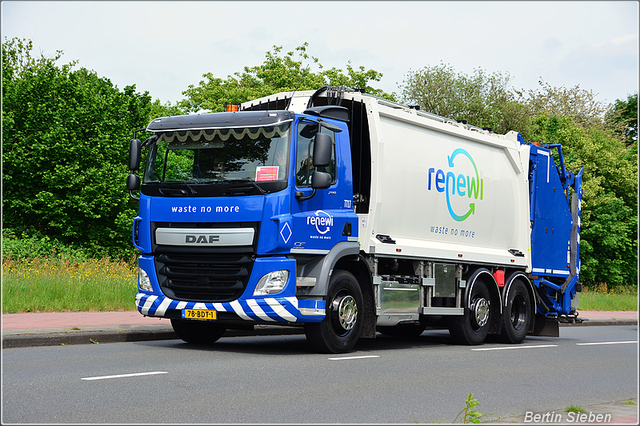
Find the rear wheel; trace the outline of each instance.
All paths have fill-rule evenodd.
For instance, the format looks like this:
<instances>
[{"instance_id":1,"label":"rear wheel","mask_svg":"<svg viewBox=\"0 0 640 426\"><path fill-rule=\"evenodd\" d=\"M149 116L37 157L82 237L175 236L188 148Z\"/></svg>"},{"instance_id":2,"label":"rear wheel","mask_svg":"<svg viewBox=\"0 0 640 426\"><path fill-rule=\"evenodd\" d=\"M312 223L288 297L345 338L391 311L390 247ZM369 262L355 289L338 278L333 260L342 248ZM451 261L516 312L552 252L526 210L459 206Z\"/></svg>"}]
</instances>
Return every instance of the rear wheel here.
<instances>
[{"instance_id":1,"label":"rear wheel","mask_svg":"<svg viewBox=\"0 0 640 426\"><path fill-rule=\"evenodd\" d=\"M491 299L489 290L486 284L482 279L478 279L471 290L470 305L464 309L464 314L460 316L450 316L448 322L449 330L452 337L460 344L473 345L478 345L483 343L488 333L491 319Z\"/></svg>"},{"instance_id":2,"label":"rear wheel","mask_svg":"<svg viewBox=\"0 0 640 426\"><path fill-rule=\"evenodd\" d=\"M503 318L502 331L501 336L503 341L510 343L519 344L524 340L527 334L532 315L532 308L528 291L524 283L520 280L516 279L511 286L507 295L507 302L504 309Z\"/></svg>"},{"instance_id":3,"label":"rear wheel","mask_svg":"<svg viewBox=\"0 0 640 426\"><path fill-rule=\"evenodd\" d=\"M189 320L171 319L171 324L175 332L179 338L189 343L196 344L210 344L215 342L221 338L225 332L227 328L218 323L205 321Z\"/></svg>"},{"instance_id":4,"label":"rear wheel","mask_svg":"<svg viewBox=\"0 0 640 426\"><path fill-rule=\"evenodd\" d=\"M363 305L363 297L358 282L352 274L346 271L335 270L331 278L326 305L326 312L324 320L319 323L305 323L305 333L308 340L318 351L325 353L341 353L350 351L356 344L362 327Z\"/></svg>"}]
</instances>

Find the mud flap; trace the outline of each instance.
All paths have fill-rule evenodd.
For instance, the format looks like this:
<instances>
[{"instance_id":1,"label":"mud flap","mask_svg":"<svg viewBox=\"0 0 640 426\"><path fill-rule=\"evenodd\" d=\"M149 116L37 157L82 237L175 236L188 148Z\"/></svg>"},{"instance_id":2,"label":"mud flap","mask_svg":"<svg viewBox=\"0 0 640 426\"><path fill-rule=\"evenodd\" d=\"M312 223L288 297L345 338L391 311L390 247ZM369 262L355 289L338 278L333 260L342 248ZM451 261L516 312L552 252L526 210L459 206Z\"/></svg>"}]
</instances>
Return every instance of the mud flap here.
<instances>
[{"instance_id":1,"label":"mud flap","mask_svg":"<svg viewBox=\"0 0 640 426\"><path fill-rule=\"evenodd\" d=\"M536 315L534 329L531 335L539 336L554 337L559 337L559 322L557 318L548 318L541 315Z\"/></svg>"}]
</instances>

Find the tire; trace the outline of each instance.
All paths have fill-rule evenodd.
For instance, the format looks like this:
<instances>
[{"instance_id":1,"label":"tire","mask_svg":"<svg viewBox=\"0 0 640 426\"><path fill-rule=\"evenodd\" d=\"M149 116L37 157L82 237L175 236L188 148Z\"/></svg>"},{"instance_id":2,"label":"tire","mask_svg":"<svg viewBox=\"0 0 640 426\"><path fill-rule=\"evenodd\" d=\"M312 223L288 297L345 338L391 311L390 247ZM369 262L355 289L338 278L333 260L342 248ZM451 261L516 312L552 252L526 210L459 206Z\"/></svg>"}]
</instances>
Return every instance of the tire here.
<instances>
[{"instance_id":1,"label":"tire","mask_svg":"<svg viewBox=\"0 0 640 426\"><path fill-rule=\"evenodd\" d=\"M221 338L226 331L226 327L220 324L206 321L171 319L171 324L178 337L186 342L194 344L212 344Z\"/></svg>"},{"instance_id":2,"label":"tire","mask_svg":"<svg viewBox=\"0 0 640 426\"><path fill-rule=\"evenodd\" d=\"M355 345L359 337L363 322L363 296L357 280L352 274L346 271L336 270L332 275L329 286L326 305L326 312L324 320L319 323L305 323L305 334L308 340L315 349L323 353L342 353L350 351Z\"/></svg>"},{"instance_id":3,"label":"tire","mask_svg":"<svg viewBox=\"0 0 640 426\"><path fill-rule=\"evenodd\" d=\"M501 337L504 342L518 344L524 340L528 332L532 316L532 307L526 285L520 280L516 278L509 289L503 314L503 319Z\"/></svg>"},{"instance_id":4,"label":"tire","mask_svg":"<svg viewBox=\"0 0 640 426\"><path fill-rule=\"evenodd\" d=\"M448 320L448 327L451 335L457 343L468 345L479 345L483 343L488 333L491 322L491 299L489 290L487 284L480 278L476 280L471 290L470 306L465 307L463 316L451 316Z\"/></svg>"}]
</instances>

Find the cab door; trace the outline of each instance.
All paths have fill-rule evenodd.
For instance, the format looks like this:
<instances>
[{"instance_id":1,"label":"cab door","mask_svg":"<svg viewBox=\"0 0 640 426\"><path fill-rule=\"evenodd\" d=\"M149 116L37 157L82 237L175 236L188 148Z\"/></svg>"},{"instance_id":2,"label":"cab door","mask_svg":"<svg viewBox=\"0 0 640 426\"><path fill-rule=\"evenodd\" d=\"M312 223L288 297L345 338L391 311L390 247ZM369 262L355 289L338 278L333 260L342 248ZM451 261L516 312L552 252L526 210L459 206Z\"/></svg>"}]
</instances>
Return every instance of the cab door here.
<instances>
[{"instance_id":1,"label":"cab door","mask_svg":"<svg viewBox=\"0 0 640 426\"><path fill-rule=\"evenodd\" d=\"M355 216L351 208L353 193L350 179L344 179L345 173L340 168L346 166L341 160L341 149L337 149L336 141L337 133L326 126L321 125L316 121L301 119L298 123L296 133L294 191L295 195L292 199L293 233L294 239L292 252L308 254L325 254L340 241L346 241L351 235L352 226L347 216ZM313 162L315 143L319 134L327 135L331 142L330 158L325 167L316 167ZM312 187L312 181L324 180L327 187L320 189ZM323 172L314 179L314 171Z\"/></svg>"}]
</instances>

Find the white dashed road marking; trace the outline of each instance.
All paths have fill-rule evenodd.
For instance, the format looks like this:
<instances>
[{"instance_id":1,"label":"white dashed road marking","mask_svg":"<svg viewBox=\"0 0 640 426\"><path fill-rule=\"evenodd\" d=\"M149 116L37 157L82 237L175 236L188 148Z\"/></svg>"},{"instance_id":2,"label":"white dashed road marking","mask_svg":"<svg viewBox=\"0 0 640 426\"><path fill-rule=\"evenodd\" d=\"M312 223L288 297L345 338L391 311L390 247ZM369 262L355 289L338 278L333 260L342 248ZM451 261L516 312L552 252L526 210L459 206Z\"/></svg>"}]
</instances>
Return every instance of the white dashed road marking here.
<instances>
[{"instance_id":1,"label":"white dashed road marking","mask_svg":"<svg viewBox=\"0 0 640 426\"><path fill-rule=\"evenodd\" d=\"M103 376L89 377L85 378L81 378L81 380L91 381L92 380L99 380L119 378L134 377L150 375L168 374L167 373L167 372L158 371L156 372L150 372L136 373L116 375Z\"/></svg>"}]
</instances>

